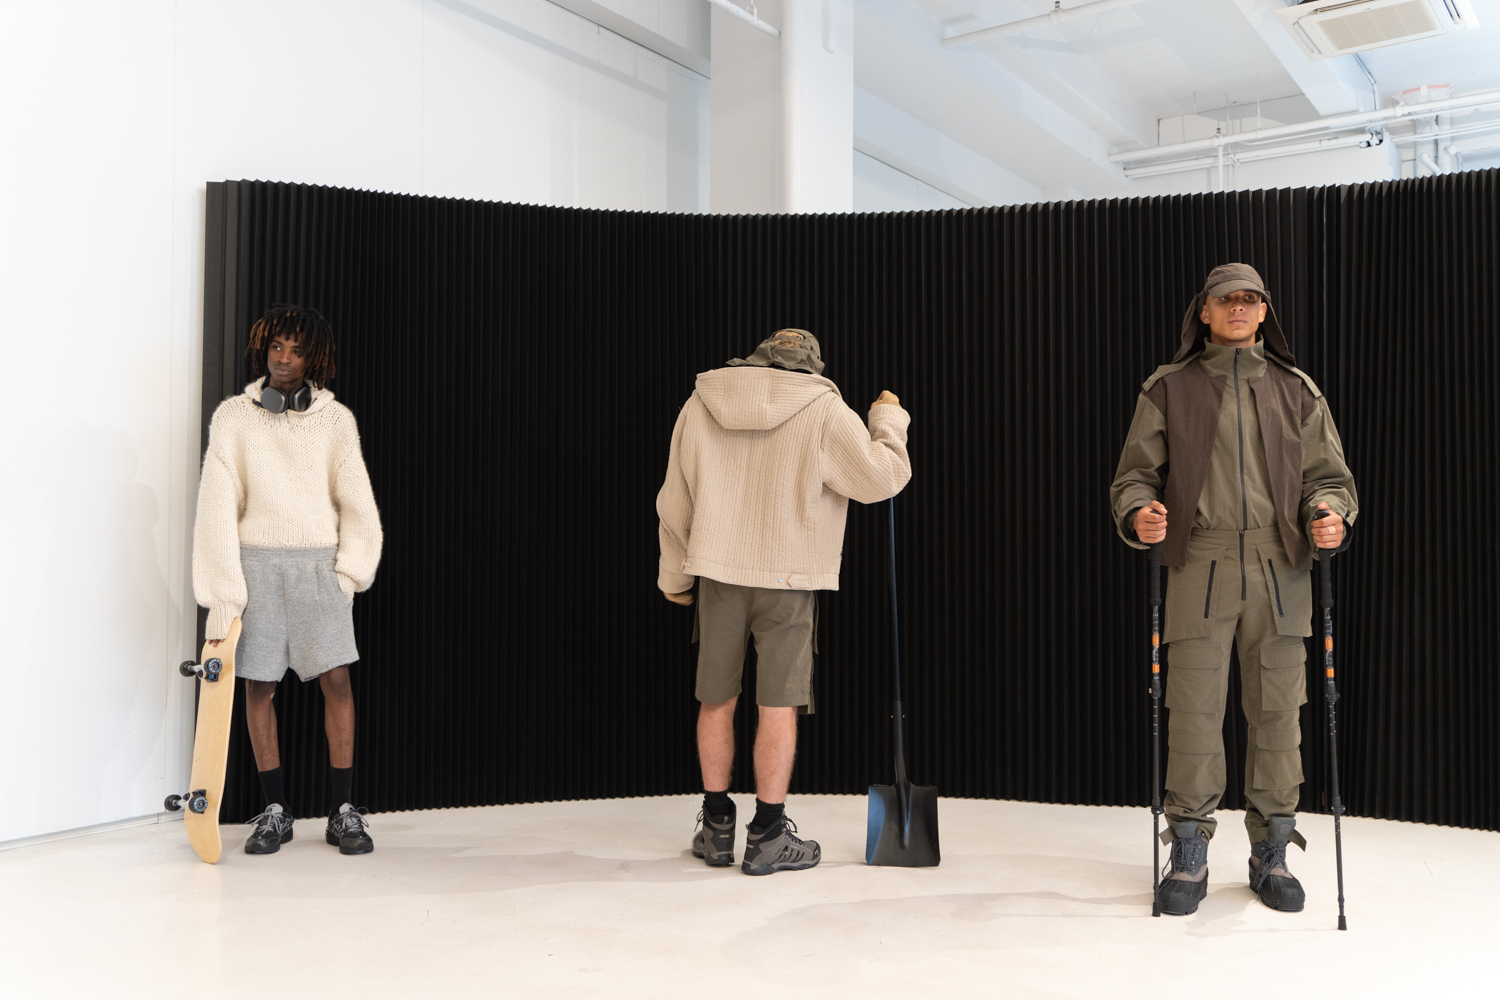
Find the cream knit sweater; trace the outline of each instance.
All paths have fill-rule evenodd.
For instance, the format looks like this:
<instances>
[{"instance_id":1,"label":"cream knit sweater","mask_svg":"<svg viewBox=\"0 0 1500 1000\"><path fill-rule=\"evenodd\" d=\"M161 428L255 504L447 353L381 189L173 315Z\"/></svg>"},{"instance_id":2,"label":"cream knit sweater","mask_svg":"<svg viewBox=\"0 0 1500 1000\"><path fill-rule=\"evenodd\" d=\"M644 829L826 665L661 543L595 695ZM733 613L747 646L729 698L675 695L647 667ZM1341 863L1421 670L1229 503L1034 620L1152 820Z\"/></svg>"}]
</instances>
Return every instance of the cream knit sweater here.
<instances>
[{"instance_id":1,"label":"cream knit sweater","mask_svg":"<svg viewBox=\"0 0 1500 1000\"><path fill-rule=\"evenodd\" d=\"M285 548L337 547L335 566L341 587L349 598L372 584L381 553L383 535L370 481L362 456L355 417L328 389L316 389L307 411L273 414L256 405L264 379L249 384L243 394L224 400L213 414L198 496L193 558L194 592L199 604L209 608L206 639L224 638L232 619L242 614L248 597L240 560L240 545Z\"/></svg>"},{"instance_id":2,"label":"cream knit sweater","mask_svg":"<svg viewBox=\"0 0 1500 1000\"><path fill-rule=\"evenodd\" d=\"M661 552L658 585L666 593L684 593L700 575L725 583L773 589L837 590L848 499L870 504L896 495L910 479L911 469L906 445L910 414L895 404L872 406L867 426L843 401L834 383L820 376L745 365L699 374L696 390L681 411L673 432L666 478L657 500Z\"/></svg>"}]
</instances>

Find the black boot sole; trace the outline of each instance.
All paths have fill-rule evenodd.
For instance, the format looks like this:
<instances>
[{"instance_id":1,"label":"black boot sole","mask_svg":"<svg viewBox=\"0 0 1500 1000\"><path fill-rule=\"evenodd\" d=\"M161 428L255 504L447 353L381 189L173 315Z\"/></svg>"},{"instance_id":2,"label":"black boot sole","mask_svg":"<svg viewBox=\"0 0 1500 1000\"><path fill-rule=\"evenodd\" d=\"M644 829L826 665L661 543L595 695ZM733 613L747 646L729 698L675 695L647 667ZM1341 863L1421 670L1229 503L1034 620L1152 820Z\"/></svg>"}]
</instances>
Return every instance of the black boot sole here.
<instances>
[{"instance_id":1,"label":"black boot sole","mask_svg":"<svg viewBox=\"0 0 1500 1000\"><path fill-rule=\"evenodd\" d=\"M1172 916L1181 916L1190 915L1196 912L1202 900L1206 898L1207 886L1207 877L1205 873L1205 878L1200 882L1194 884L1201 887L1195 897L1189 900L1179 898L1171 900L1164 899L1159 894L1158 899L1162 914ZM1168 883L1163 882L1163 888Z\"/></svg>"}]
</instances>

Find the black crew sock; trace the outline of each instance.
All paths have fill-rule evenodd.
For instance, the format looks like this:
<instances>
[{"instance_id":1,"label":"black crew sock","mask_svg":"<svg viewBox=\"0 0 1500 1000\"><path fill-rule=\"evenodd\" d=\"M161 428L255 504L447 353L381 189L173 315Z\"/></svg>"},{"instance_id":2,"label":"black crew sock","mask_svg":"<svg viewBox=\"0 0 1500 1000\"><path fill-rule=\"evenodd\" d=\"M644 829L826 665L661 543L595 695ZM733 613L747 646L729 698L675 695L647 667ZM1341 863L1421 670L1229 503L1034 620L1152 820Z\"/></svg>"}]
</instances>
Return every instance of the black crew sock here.
<instances>
[{"instance_id":1,"label":"black crew sock","mask_svg":"<svg viewBox=\"0 0 1500 1000\"><path fill-rule=\"evenodd\" d=\"M756 812L749 826L750 832L757 835L763 834L773 826L781 821L784 815L784 803L769 804L756 797Z\"/></svg>"},{"instance_id":2,"label":"black crew sock","mask_svg":"<svg viewBox=\"0 0 1500 1000\"><path fill-rule=\"evenodd\" d=\"M718 792L710 791L705 791L703 809L706 815L717 817L723 817L728 815L733 811L734 807L727 790Z\"/></svg>"},{"instance_id":3,"label":"black crew sock","mask_svg":"<svg viewBox=\"0 0 1500 1000\"><path fill-rule=\"evenodd\" d=\"M352 766L347 768L330 767L332 778L333 802L331 808L330 815L336 815L339 807L345 803L352 803L352 774L353 770Z\"/></svg>"},{"instance_id":4,"label":"black crew sock","mask_svg":"<svg viewBox=\"0 0 1500 1000\"><path fill-rule=\"evenodd\" d=\"M272 769L258 772L267 804L279 804L285 806L285 798L282 768L279 766Z\"/></svg>"}]
</instances>

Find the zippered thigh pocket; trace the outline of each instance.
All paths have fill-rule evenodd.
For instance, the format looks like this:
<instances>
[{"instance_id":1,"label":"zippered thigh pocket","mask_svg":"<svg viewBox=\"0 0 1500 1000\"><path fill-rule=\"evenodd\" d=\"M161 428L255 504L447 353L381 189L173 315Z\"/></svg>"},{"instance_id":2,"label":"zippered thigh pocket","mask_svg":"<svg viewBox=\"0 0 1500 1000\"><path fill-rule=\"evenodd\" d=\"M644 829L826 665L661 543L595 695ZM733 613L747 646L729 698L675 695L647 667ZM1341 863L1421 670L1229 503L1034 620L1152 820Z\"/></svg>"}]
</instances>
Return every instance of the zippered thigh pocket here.
<instances>
[{"instance_id":1,"label":"zippered thigh pocket","mask_svg":"<svg viewBox=\"0 0 1500 1000\"><path fill-rule=\"evenodd\" d=\"M1213 586L1216 573L1217 560L1211 560L1209 570L1207 584L1205 590L1203 618L1208 619L1210 616L1213 592Z\"/></svg>"}]
</instances>

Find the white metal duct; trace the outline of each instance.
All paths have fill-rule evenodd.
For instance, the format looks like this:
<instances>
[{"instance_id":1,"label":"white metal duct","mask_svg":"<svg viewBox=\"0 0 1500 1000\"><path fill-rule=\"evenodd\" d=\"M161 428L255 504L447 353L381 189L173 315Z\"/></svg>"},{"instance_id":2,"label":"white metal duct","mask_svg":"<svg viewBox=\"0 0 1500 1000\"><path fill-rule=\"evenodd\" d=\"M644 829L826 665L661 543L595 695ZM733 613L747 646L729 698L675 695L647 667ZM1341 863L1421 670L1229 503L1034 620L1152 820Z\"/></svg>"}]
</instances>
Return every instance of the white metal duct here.
<instances>
[{"instance_id":1,"label":"white metal duct","mask_svg":"<svg viewBox=\"0 0 1500 1000\"><path fill-rule=\"evenodd\" d=\"M1312 60L1319 60L1438 35L1475 26L1476 18L1468 0L1329 0L1325 2L1306 2L1276 11L1276 16Z\"/></svg>"}]
</instances>

